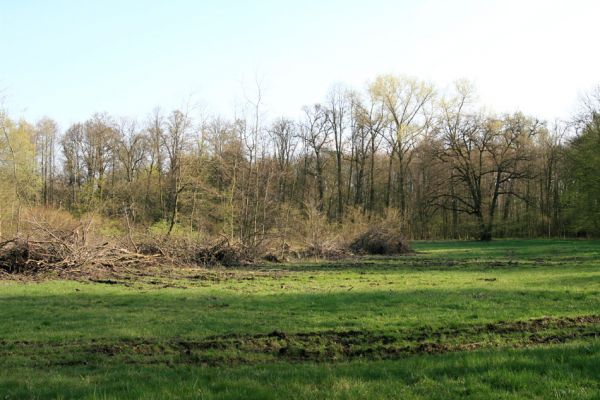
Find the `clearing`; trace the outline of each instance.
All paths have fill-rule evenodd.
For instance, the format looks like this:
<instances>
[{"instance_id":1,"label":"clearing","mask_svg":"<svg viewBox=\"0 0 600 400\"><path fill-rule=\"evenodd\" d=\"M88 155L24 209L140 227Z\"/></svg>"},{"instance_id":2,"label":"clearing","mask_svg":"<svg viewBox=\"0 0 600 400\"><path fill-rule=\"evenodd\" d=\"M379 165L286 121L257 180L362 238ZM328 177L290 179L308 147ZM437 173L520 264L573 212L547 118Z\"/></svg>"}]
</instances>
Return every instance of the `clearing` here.
<instances>
[{"instance_id":1,"label":"clearing","mask_svg":"<svg viewBox=\"0 0 600 400\"><path fill-rule=\"evenodd\" d=\"M416 242L414 255L243 267L181 273L133 274L93 280L13 279L0 281L0 399L70 398L85 399L130 399L203 398L210 399L421 398L425 399L480 398L598 399L600 387L600 242L571 240L500 240L489 243L469 242Z\"/></svg>"}]
</instances>

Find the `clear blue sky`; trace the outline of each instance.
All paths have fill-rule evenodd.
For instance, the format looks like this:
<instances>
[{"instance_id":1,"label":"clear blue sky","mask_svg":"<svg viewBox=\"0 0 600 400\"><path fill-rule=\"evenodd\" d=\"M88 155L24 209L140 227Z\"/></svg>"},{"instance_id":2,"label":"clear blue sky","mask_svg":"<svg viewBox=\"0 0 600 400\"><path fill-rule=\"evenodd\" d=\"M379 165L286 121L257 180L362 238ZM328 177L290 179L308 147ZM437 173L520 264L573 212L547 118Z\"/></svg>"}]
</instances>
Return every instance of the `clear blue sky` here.
<instances>
[{"instance_id":1,"label":"clear blue sky","mask_svg":"<svg viewBox=\"0 0 600 400\"><path fill-rule=\"evenodd\" d=\"M380 73L408 74L433 81L441 86L463 77L476 83L482 102L497 112L520 110L546 118L565 117L575 108L578 94L600 83L600 57L598 50L600 0L502 0L435 0L413 1L392 0L256 1L34 1L0 0L0 88L4 88L5 106L13 117L38 118L46 114L58 120L64 130L70 123L86 118L94 112L104 111L121 116L144 118L156 105L167 109L183 105L189 97L209 113L231 115L244 98L244 89L251 94L255 77L261 81L268 115L296 115L302 105L320 101L333 83L341 82L359 88Z\"/></svg>"}]
</instances>

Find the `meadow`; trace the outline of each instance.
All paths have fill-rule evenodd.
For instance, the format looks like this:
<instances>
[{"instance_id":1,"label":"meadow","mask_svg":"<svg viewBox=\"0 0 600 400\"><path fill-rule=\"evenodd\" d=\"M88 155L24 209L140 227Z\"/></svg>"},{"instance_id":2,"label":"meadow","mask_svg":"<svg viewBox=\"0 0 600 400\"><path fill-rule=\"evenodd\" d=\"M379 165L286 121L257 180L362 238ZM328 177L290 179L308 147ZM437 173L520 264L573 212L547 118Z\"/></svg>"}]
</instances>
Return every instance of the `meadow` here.
<instances>
[{"instance_id":1,"label":"meadow","mask_svg":"<svg viewBox=\"0 0 600 400\"><path fill-rule=\"evenodd\" d=\"M485 398L600 399L600 240L499 240L491 242L413 242L414 254L395 257L371 257L332 261L308 261L201 271L187 277L163 275L93 282L86 280L4 280L0 282L0 399L166 399L170 398L235 399L395 398L414 399Z\"/></svg>"}]
</instances>

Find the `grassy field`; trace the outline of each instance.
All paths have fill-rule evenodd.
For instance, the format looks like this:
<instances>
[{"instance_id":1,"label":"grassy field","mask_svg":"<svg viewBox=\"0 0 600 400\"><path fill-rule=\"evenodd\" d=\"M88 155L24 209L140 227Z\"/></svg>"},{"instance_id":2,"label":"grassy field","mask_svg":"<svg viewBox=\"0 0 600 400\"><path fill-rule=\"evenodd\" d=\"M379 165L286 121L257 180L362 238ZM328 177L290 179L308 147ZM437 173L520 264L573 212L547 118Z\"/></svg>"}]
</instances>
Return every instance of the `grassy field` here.
<instances>
[{"instance_id":1,"label":"grassy field","mask_svg":"<svg viewBox=\"0 0 600 400\"><path fill-rule=\"evenodd\" d=\"M415 242L415 256L279 265L204 272L187 278L149 277L139 280L122 279L103 283L49 280L37 282L0 281L0 399L56 398L123 399L205 398L209 399L330 398L421 398L425 399L478 398L600 399L600 241L501 240L488 243L464 242Z\"/></svg>"}]
</instances>

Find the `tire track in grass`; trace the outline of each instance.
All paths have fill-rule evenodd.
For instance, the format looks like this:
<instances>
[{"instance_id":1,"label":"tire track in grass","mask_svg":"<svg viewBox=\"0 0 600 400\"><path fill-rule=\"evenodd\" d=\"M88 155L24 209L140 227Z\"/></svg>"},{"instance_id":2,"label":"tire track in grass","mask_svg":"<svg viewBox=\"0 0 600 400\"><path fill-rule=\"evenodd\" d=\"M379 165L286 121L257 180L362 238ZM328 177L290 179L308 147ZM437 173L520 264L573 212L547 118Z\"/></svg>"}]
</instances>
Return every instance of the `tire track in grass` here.
<instances>
[{"instance_id":1,"label":"tire track in grass","mask_svg":"<svg viewBox=\"0 0 600 400\"><path fill-rule=\"evenodd\" d=\"M296 362L329 362L362 359L372 360L401 358L409 355L467 351L495 347L520 347L563 343L574 340L592 340L600 337L600 314L571 317L548 317L518 321L500 321L495 323L436 328L424 327L416 329L379 332L352 330L346 331L290 332L274 331L264 334L235 334L212 336L193 340L180 338L163 339L135 338L116 340L102 338L67 342L11 341L0 340L0 360L0 365L6 364L11 359L38 365L84 365L110 362L133 364L196 364L219 365L238 363L254 363L279 361Z\"/></svg>"}]
</instances>

